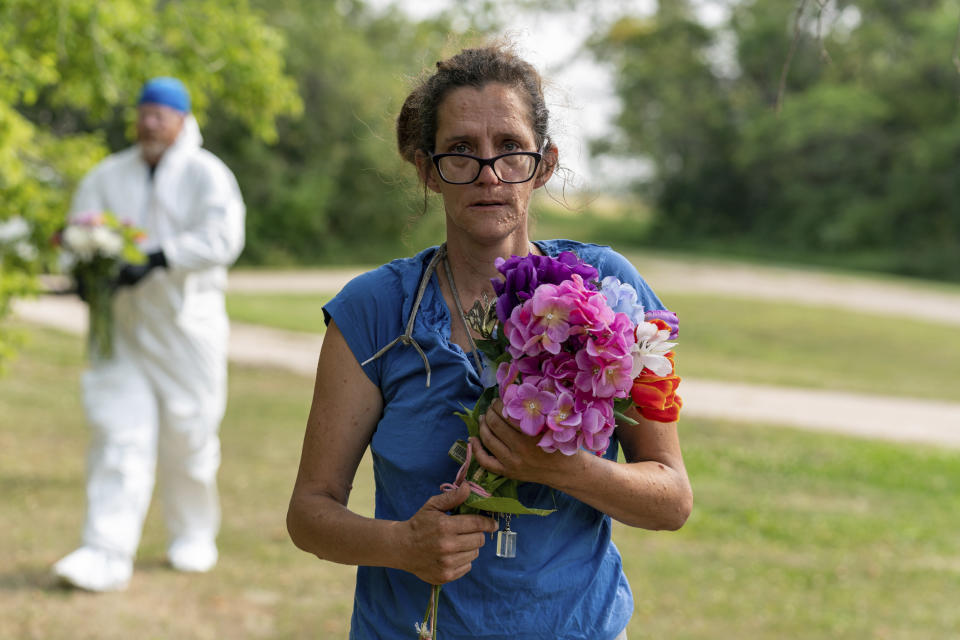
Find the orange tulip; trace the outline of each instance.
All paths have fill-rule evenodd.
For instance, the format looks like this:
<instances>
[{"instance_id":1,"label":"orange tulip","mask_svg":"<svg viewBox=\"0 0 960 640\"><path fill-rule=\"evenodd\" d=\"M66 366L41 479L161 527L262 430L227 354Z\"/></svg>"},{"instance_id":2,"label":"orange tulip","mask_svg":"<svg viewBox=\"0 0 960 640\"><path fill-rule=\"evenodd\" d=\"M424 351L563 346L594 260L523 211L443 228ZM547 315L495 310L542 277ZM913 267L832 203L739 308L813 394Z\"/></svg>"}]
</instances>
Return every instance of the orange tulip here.
<instances>
[{"instance_id":1,"label":"orange tulip","mask_svg":"<svg viewBox=\"0 0 960 640\"><path fill-rule=\"evenodd\" d=\"M635 378L631 391L631 396L640 414L647 419L662 422L673 422L677 420L682 406L682 399L676 394L681 378L672 372L666 376L655 376L646 368ZM674 352L664 354L674 364Z\"/></svg>"}]
</instances>

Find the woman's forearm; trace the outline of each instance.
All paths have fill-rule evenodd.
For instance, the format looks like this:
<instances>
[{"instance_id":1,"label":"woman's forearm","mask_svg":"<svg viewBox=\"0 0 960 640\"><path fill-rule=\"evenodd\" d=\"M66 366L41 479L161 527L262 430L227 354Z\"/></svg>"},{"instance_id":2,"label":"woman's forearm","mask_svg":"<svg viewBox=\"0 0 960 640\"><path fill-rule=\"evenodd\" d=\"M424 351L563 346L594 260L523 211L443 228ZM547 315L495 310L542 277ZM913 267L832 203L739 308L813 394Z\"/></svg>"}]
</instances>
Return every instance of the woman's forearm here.
<instances>
[{"instance_id":1,"label":"woman's forearm","mask_svg":"<svg viewBox=\"0 0 960 640\"><path fill-rule=\"evenodd\" d=\"M401 522L368 518L353 512L332 497L318 494L293 495L287 515L287 526L291 539L297 547L322 559L342 564L377 566L401 568L403 535L397 535Z\"/></svg>"},{"instance_id":2,"label":"woman's forearm","mask_svg":"<svg viewBox=\"0 0 960 640\"><path fill-rule=\"evenodd\" d=\"M418 511L405 522L366 518L347 510L344 500L321 493L295 493L288 514L288 529L295 544L300 548L322 559L345 564L387 567L407 571L431 584L442 584L459 578L468 572L487 536L498 528L496 522L490 518L474 514L447 515L470 496L470 488L465 483L461 488L429 497Z\"/></svg>"},{"instance_id":3,"label":"woman's forearm","mask_svg":"<svg viewBox=\"0 0 960 640\"><path fill-rule=\"evenodd\" d=\"M553 472L544 475L541 482L564 492L627 525L656 530L675 530L682 526L692 510L692 492L684 470L677 470L657 461L619 463L581 451Z\"/></svg>"},{"instance_id":4,"label":"woman's forearm","mask_svg":"<svg viewBox=\"0 0 960 640\"><path fill-rule=\"evenodd\" d=\"M662 424L644 419L632 409L628 414L637 424L618 428L617 434L627 462L622 464L593 454L582 449L569 456L557 451L548 453L538 446L539 436L528 436L502 417L500 401L495 401L480 421L479 434L482 445L474 448L478 463L496 473L521 481L540 483L562 491L628 525L651 529L676 529L683 525L692 510L692 493L680 451L675 423Z\"/></svg>"}]
</instances>

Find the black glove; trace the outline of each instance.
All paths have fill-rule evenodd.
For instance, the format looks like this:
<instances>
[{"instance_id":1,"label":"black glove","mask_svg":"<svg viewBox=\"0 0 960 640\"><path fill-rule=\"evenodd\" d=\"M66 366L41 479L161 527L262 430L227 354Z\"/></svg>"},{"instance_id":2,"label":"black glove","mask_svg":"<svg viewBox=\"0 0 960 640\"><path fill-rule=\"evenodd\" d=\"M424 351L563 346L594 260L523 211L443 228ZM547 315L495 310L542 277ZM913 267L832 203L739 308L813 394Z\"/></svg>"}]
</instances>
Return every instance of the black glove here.
<instances>
[{"instance_id":1,"label":"black glove","mask_svg":"<svg viewBox=\"0 0 960 640\"><path fill-rule=\"evenodd\" d=\"M131 286L135 285L147 275L153 269L159 267L167 267L167 262L165 256L162 251L159 250L147 255L147 262L140 264L124 264L119 273L117 279L116 286Z\"/></svg>"},{"instance_id":2,"label":"black glove","mask_svg":"<svg viewBox=\"0 0 960 640\"><path fill-rule=\"evenodd\" d=\"M82 302L88 302L88 297L86 288L84 280L81 278L76 279L76 287L75 291Z\"/></svg>"}]
</instances>

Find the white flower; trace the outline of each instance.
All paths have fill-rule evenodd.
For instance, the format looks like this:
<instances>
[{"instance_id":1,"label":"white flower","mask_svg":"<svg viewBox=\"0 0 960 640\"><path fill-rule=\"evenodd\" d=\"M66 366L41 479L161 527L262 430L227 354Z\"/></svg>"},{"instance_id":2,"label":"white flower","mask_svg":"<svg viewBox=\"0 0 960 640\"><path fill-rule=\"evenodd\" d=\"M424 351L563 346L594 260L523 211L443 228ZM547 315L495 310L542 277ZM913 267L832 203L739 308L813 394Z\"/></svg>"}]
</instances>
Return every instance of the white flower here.
<instances>
[{"instance_id":1,"label":"white flower","mask_svg":"<svg viewBox=\"0 0 960 640\"><path fill-rule=\"evenodd\" d=\"M11 244L22 240L28 236L30 232L30 226L21 216L15 216L5 221L0 223L0 244Z\"/></svg>"},{"instance_id":2,"label":"white flower","mask_svg":"<svg viewBox=\"0 0 960 640\"><path fill-rule=\"evenodd\" d=\"M62 240L65 248L76 256L80 261L89 261L93 256L96 249L94 244L90 227L78 225L69 225L64 231Z\"/></svg>"},{"instance_id":3,"label":"white flower","mask_svg":"<svg viewBox=\"0 0 960 640\"><path fill-rule=\"evenodd\" d=\"M26 241L19 241L14 246L14 251L20 259L26 262L33 262L38 256L38 251L34 245Z\"/></svg>"},{"instance_id":4,"label":"white flower","mask_svg":"<svg viewBox=\"0 0 960 640\"><path fill-rule=\"evenodd\" d=\"M677 343L668 341L670 333L670 329L659 329L655 323L643 322L638 324L635 330L636 343L632 346L633 366L631 376L635 378L645 367L658 376L665 376L670 374L672 367L670 360L665 356Z\"/></svg>"},{"instance_id":5,"label":"white flower","mask_svg":"<svg viewBox=\"0 0 960 640\"><path fill-rule=\"evenodd\" d=\"M98 226L93 228L91 235L91 240L96 251L103 255L110 257L115 257L119 256L123 248L123 239L118 233L111 229L102 226Z\"/></svg>"}]
</instances>

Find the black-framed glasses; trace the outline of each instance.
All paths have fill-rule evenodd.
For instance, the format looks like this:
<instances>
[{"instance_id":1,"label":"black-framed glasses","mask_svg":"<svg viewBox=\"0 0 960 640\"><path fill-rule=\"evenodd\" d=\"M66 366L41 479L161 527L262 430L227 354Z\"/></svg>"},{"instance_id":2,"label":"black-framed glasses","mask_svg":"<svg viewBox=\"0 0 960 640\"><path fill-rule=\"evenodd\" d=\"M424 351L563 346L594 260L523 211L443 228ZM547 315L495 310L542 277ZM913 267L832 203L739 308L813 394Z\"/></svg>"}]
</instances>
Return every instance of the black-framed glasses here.
<instances>
[{"instance_id":1,"label":"black-framed glasses","mask_svg":"<svg viewBox=\"0 0 960 640\"><path fill-rule=\"evenodd\" d=\"M501 182L514 184L527 182L533 178L542 158L542 152L510 152L490 158L482 158L466 154L450 153L430 154L441 178L447 183L460 185L473 183L479 176L485 166L490 166L496 176Z\"/></svg>"}]
</instances>

